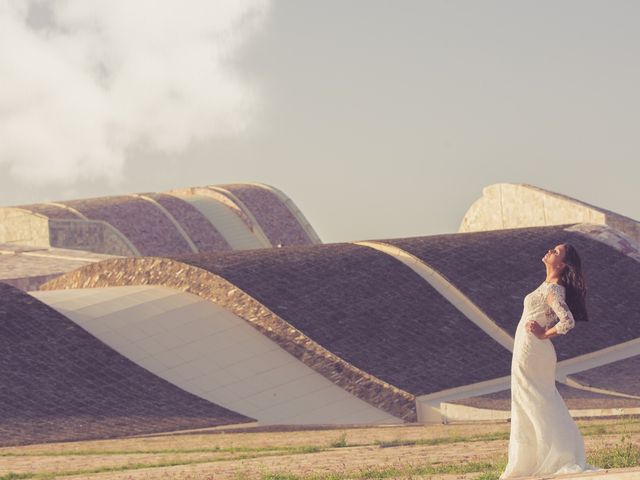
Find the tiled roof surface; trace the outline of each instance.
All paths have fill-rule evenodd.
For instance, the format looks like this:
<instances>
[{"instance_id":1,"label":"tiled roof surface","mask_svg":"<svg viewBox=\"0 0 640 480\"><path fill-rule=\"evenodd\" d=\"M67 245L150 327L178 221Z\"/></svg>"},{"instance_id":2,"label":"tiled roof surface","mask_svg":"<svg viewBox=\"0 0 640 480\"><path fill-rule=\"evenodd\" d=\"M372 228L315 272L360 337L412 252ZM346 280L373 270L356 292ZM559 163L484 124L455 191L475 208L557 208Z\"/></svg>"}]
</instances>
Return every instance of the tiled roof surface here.
<instances>
[{"instance_id":1,"label":"tiled roof surface","mask_svg":"<svg viewBox=\"0 0 640 480\"><path fill-rule=\"evenodd\" d=\"M350 244L333 244L308 247L296 247L215 254L184 255L177 258L181 261L220 275L247 293L323 347L357 367L403 390L419 395L509 374L511 353L501 347L458 311L412 270L391 257L369 248Z\"/></svg>"},{"instance_id":2,"label":"tiled roof surface","mask_svg":"<svg viewBox=\"0 0 640 480\"><path fill-rule=\"evenodd\" d=\"M632 357L588 370L570 375L574 379L585 385L614 391L631 395L640 396L640 354Z\"/></svg>"},{"instance_id":3,"label":"tiled roof surface","mask_svg":"<svg viewBox=\"0 0 640 480\"><path fill-rule=\"evenodd\" d=\"M545 279L545 268L541 258L548 249L562 242L571 242L580 253L589 290L587 303L591 321L587 323L578 322L575 328L566 335L553 338L559 361L640 337L640 296L635 294L640 288L640 263L602 243L575 232L564 231L564 226L553 226L431 236L402 239L378 240L406 250L437 270L481 308L499 325L513 335L522 313L524 295L536 288Z\"/></svg>"},{"instance_id":4,"label":"tiled roof surface","mask_svg":"<svg viewBox=\"0 0 640 480\"><path fill-rule=\"evenodd\" d=\"M189 203L181 199L171 195L160 193L151 193L147 195L152 198L165 208L179 223L196 246L200 252L211 251L223 251L231 249L230 245L212 224L207 219L202 213Z\"/></svg>"},{"instance_id":5,"label":"tiled roof surface","mask_svg":"<svg viewBox=\"0 0 640 480\"><path fill-rule=\"evenodd\" d=\"M164 213L150 202L132 196L113 196L60 202L79 211L89 219L106 221L127 237L143 255L169 255L191 251L188 244Z\"/></svg>"},{"instance_id":6,"label":"tiled roof surface","mask_svg":"<svg viewBox=\"0 0 640 480\"><path fill-rule=\"evenodd\" d=\"M68 210L63 207L54 205L46 204L33 204L29 205L24 205L16 207L21 208L31 211L31 212L40 214L49 218L56 219L79 219L80 217Z\"/></svg>"},{"instance_id":7,"label":"tiled roof surface","mask_svg":"<svg viewBox=\"0 0 640 480\"><path fill-rule=\"evenodd\" d=\"M88 263L96 262L113 256L84 251L56 248L37 247L13 244L0 243L0 280L25 291L37 290L40 285L49 280L68 271L84 266Z\"/></svg>"},{"instance_id":8,"label":"tiled roof surface","mask_svg":"<svg viewBox=\"0 0 640 480\"><path fill-rule=\"evenodd\" d=\"M556 382L556 387L563 398L566 404L569 409L596 409L619 408L636 408L640 407L640 399L631 399L596 393L575 388ZM448 401L447 403L459 404L479 408L501 410L510 410L511 406L511 389L485 395L457 400Z\"/></svg>"},{"instance_id":9,"label":"tiled roof surface","mask_svg":"<svg viewBox=\"0 0 640 480\"><path fill-rule=\"evenodd\" d=\"M112 258L112 256L83 251L55 248L36 247L12 244L0 243L0 280L26 291L35 290L43 283L63 273L103 259Z\"/></svg>"},{"instance_id":10,"label":"tiled roof surface","mask_svg":"<svg viewBox=\"0 0 640 480\"><path fill-rule=\"evenodd\" d=\"M316 343L256 300L222 277L206 270L171 259L156 257L127 257L93 264L67 273L41 286L40 290L138 285L159 285L193 294L212 301L221 307L244 319L294 357L345 390L383 410L407 421L416 421L415 397L411 394L385 382L357 368Z\"/></svg>"},{"instance_id":11,"label":"tiled roof surface","mask_svg":"<svg viewBox=\"0 0 640 480\"><path fill-rule=\"evenodd\" d=\"M276 195L265 188L256 185L240 184L220 185L232 193L244 203L256 219L267 237L273 245L307 245L313 243L297 219Z\"/></svg>"},{"instance_id":12,"label":"tiled roof surface","mask_svg":"<svg viewBox=\"0 0 640 480\"><path fill-rule=\"evenodd\" d=\"M2 387L0 391L0 446L58 441L109 438L128 435L230 424L249 421L246 417L235 413L181 390L133 363L99 341L67 318L24 292L0 282L0 371Z\"/></svg>"},{"instance_id":13,"label":"tiled roof surface","mask_svg":"<svg viewBox=\"0 0 640 480\"><path fill-rule=\"evenodd\" d=\"M9 254L0 256L0 279L9 278L13 279L33 276L48 275L54 273L60 274L80 267L90 262L92 260L82 260L78 258L59 258L42 256L20 255L13 255Z\"/></svg>"}]
</instances>

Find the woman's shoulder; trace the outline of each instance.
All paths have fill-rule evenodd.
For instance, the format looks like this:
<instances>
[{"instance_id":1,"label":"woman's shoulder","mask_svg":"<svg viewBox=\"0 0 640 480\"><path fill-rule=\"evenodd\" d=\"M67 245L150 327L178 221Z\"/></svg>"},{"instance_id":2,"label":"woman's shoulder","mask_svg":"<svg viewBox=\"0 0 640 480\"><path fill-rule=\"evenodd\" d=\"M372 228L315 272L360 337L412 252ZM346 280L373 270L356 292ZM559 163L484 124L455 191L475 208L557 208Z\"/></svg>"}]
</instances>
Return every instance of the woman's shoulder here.
<instances>
[{"instance_id":1,"label":"woman's shoulder","mask_svg":"<svg viewBox=\"0 0 640 480\"><path fill-rule=\"evenodd\" d=\"M547 282L545 281L544 283L548 291L551 291L563 294L565 293L565 287L561 284L557 283Z\"/></svg>"}]
</instances>

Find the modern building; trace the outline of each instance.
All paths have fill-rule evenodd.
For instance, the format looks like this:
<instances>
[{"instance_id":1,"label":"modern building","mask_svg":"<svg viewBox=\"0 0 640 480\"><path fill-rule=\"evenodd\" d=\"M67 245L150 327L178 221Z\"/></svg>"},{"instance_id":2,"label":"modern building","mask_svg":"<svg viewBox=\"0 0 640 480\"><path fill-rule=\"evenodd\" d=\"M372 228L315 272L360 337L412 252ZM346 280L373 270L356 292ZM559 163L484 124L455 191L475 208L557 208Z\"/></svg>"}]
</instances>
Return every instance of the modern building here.
<instances>
[{"instance_id":1,"label":"modern building","mask_svg":"<svg viewBox=\"0 0 640 480\"><path fill-rule=\"evenodd\" d=\"M544 281L543 253L560 242L571 242L581 254L588 282L590 322L578 324L567 336L553 338L558 357L557 387L574 416L603 416L640 413L640 318L640 247L634 232L640 231L636 221L531 186L502 184L488 187L463 218L460 233L322 244L296 213L299 244L290 238L283 247L116 256L86 263L42 284L39 289L26 292L6 284L0 302L0 325L9 325L3 362L17 372L5 392L12 392L11 400L0 398L0 444L19 437L53 440L74 438L75 416L92 425L92 438L248 422L263 424L376 424L509 419L509 378L513 336L522 311L524 296ZM48 357L56 373L48 383L31 376ZM133 400L126 411L109 404L121 389ZM20 407L5 407L1 402L30 403L33 413L20 416ZM274 244L277 225L262 225ZM52 425L49 430L36 427L45 416ZM21 343L21 331L29 339L28 347L12 348ZM94 404L93 398L102 399L92 411L79 403ZM70 405L61 415L52 405ZM96 344L103 352L90 359ZM60 421L69 425L66 430L55 428Z\"/></svg>"}]
</instances>

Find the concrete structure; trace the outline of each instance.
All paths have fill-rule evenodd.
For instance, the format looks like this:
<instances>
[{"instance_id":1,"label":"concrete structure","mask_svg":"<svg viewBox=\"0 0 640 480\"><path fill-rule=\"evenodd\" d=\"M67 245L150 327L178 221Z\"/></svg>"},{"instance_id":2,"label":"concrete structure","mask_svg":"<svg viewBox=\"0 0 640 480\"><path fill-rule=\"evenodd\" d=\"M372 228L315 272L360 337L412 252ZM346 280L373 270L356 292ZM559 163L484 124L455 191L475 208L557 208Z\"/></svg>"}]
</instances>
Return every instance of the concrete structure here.
<instances>
[{"instance_id":1,"label":"concrete structure","mask_svg":"<svg viewBox=\"0 0 640 480\"><path fill-rule=\"evenodd\" d=\"M78 268L78 262L70 261L67 266L63 265L66 250L77 250L76 257L87 257L93 254L101 254L103 258L118 256L175 255L188 253L269 248L286 245L308 245L322 242L302 213L284 193L269 185L251 183L178 189L163 193L145 193L55 202L0 208L0 244L4 245L4 251L31 250L47 251L59 258L55 266L25 265L16 258L4 257L5 263L12 262L10 275L5 277L0 266L0 280L33 289L51 276Z\"/></svg>"},{"instance_id":2,"label":"concrete structure","mask_svg":"<svg viewBox=\"0 0 640 480\"><path fill-rule=\"evenodd\" d=\"M252 419L195 396L154 375L115 351L65 317L28 294L11 286L0 283L0 363L2 367L2 387L0 391L0 445L4 446L31 443L107 438L138 434L162 432L250 422Z\"/></svg>"},{"instance_id":3,"label":"concrete structure","mask_svg":"<svg viewBox=\"0 0 640 480\"><path fill-rule=\"evenodd\" d=\"M544 278L543 251L562 241L571 241L582 254L590 287L597 294L589 297L592 322L578 325L571 335L554 339L558 352L558 381L567 384L567 392L581 391L582 399L575 408L591 415L605 414L621 402L632 410L640 396L623 391L627 380L623 375L602 386L577 375L617 362L630 362L640 354L640 298L630 293L640 287L640 264L633 255L591 234L588 225L563 225L341 244L306 246L210 254L183 255L178 258L129 258L115 259L84 267L45 284L45 290L155 285L196 295L234 314L311 369L352 395L402 421L449 421L468 418L468 410L447 406L457 400L507 391L512 339L522 308L522 298ZM602 406L601 399L609 400L610 408Z\"/></svg>"},{"instance_id":4,"label":"concrete structure","mask_svg":"<svg viewBox=\"0 0 640 480\"><path fill-rule=\"evenodd\" d=\"M594 206L570 197L527 184L498 183L485 187L480 198L470 206L460 224L459 232L482 231L524 227L582 223L608 226L618 231L623 237L627 237L638 243L640 242L640 226L637 221L610 211Z\"/></svg>"},{"instance_id":5,"label":"concrete structure","mask_svg":"<svg viewBox=\"0 0 640 480\"><path fill-rule=\"evenodd\" d=\"M17 243L21 245L68 248L115 255L168 255L193 252L272 247L279 245L302 245L320 243L320 239L300 211L284 193L268 185L253 183L195 187L177 189L164 193L146 193L53 202L0 209L0 243ZM246 227L243 232L229 230L230 218L235 218Z\"/></svg>"},{"instance_id":6,"label":"concrete structure","mask_svg":"<svg viewBox=\"0 0 640 480\"><path fill-rule=\"evenodd\" d=\"M0 281L11 285L25 291L35 290L42 284L66 272L90 263L94 263L114 256L93 253L90 252L48 247L27 246L11 243L9 244L0 244Z\"/></svg>"},{"instance_id":7,"label":"concrete structure","mask_svg":"<svg viewBox=\"0 0 640 480\"><path fill-rule=\"evenodd\" d=\"M159 286L120 287L32 292L33 296L69 318L92 335L132 361L183 390L256 420L263 424L352 424L401 423L401 420L381 411L343 390L298 360L233 313L195 295Z\"/></svg>"},{"instance_id":8,"label":"concrete structure","mask_svg":"<svg viewBox=\"0 0 640 480\"><path fill-rule=\"evenodd\" d=\"M252 183L175 190L164 194L144 194L40 206L32 210L69 223L98 222L142 255L113 256L47 247L4 246L4 259L49 262L50 270L33 270L44 284L36 291L7 296L10 305L19 297L21 308L5 307L7 323L16 329L23 311L33 318L54 316L65 331L81 332L148 375L146 382L163 382L193 401L229 412L224 418L255 419L261 424L336 424L463 421L509 418L511 351L524 296L543 281L545 271L541 259L545 251L561 242L572 242L581 254L589 287L588 304L591 322L578 324L567 336L556 337L558 387L574 416L596 416L640 413L640 387L635 374L640 364L640 246L630 235L637 226L627 218L624 232L606 223L568 223L492 229L422 237L386 239L322 245L301 215L278 190ZM158 230L123 222L124 211L152 219ZM23 208L4 211L20 225L30 225ZM76 268L59 276L52 264L59 260ZM503 204L507 221L520 214ZM72 336L65 345L74 350L77 339ZM569 219L572 202L563 198ZM34 227L33 239L44 238ZM482 212L483 200L474 212Z\"/></svg>"}]
</instances>

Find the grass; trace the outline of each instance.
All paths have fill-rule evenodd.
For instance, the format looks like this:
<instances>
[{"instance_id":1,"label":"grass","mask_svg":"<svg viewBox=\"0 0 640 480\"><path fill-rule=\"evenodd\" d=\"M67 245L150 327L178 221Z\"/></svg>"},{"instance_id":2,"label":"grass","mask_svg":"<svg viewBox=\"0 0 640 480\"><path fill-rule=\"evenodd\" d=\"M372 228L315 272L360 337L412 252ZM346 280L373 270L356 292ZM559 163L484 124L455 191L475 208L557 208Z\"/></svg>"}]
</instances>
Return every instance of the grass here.
<instances>
[{"instance_id":1,"label":"grass","mask_svg":"<svg viewBox=\"0 0 640 480\"><path fill-rule=\"evenodd\" d=\"M505 450L495 449L484 457L469 458L466 453L476 447L452 445L508 439L509 434L504 425L486 425L472 428L462 426L450 428L388 428L372 429L365 437L355 430L348 430L351 441L347 441L347 430L340 430L336 438L329 432L308 435L297 439L290 436L274 437L270 434L246 433L216 437L217 441L229 443L221 446L210 446L211 437L185 444L185 448L146 448L149 444L143 442L128 450L123 450L124 443L113 442L104 444L106 451L95 448L82 449L82 444L53 446L56 450L48 452L27 447L0 451L0 460L10 465L13 457L24 467L25 461L17 458L34 457L33 472L7 473L8 467L0 476L0 480L18 480L22 479L47 480L68 475L77 475L88 478L95 474L110 472L121 472L125 475L140 469L150 469L148 478L171 478L165 469L171 467L197 465L223 461L238 462L238 468L242 468L243 460L292 456L296 457L277 462L284 471L250 471L250 475L238 473L234 480L256 479L269 480L334 480L407 478L448 474L475 474L475 480L497 480L506 465ZM640 447L632 441L632 434L640 432L640 419L622 419L605 423L580 421L580 428L584 436L608 436L621 433L620 440L613 445L605 445L595 448L592 440L587 462L599 468L618 468L640 466ZM422 451L413 451L410 447L449 445L460 450L460 461L454 461L450 454L446 462L423 462ZM352 453L357 454L359 447L377 447L381 448L406 447L399 456L405 464L389 464L389 454L369 449L372 457L360 455L360 463L351 461ZM48 461L46 457L65 457L98 456L111 465L92 465L93 459L82 460L74 459L81 464L65 465L69 470L53 471L61 465L59 460ZM129 457L130 465L113 458L114 455L158 455L154 458L137 459ZM336 453L341 460L334 463L329 453L335 449L346 449L348 454ZM306 454L325 452L319 460L306 461ZM178 456L202 454L197 459ZM286 445L302 441L310 443L305 445ZM417 436L418 438L404 439L400 436ZM42 458L42 463L38 466L35 458ZM205 476L196 478L218 478ZM287 471L290 464L293 471ZM429 434L437 436L426 438ZM68 448L67 452L58 450Z\"/></svg>"},{"instance_id":2,"label":"grass","mask_svg":"<svg viewBox=\"0 0 640 480\"><path fill-rule=\"evenodd\" d=\"M287 473L263 473L260 480L326 480L375 479L397 478L402 476L450 474L461 474L483 472L483 480L497 479L499 475L498 470L504 469L504 462L493 463L489 462L451 462L453 463L430 464L385 467L381 468L370 468L340 472L331 472L302 475ZM236 480L247 480L247 478L240 475Z\"/></svg>"},{"instance_id":3,"label":"grass","mask_svg":"<svg viewBox=\"0 0 640 480\"><path fill-rule=\"evenodd\" d=\"M464 436L455 436L421 439L405 440L397 439L386 441L378 441L376 442L381 448L385 448L401 446L408 446L423 445L428 446L452 443L473 442L483 441L502 440L509 438L509 432L495 432L487 434Z\"/></svg>"},{"instance_id":4,"label":"grass","mask_svg":"<svg viewBox=\"0 0 640 480\"><path fill-rule=\"evenodd\" d=\"M186 459L177 459L154 462L138 463L115 466L107 466L89 469L68 470L59 472L31 473L13 473L11 472L4 476L0 476L0 480L7 480L30 479L45 480L52 479L59 476L86 475L110 472L114 472L152 468L193 465L230 460L246 460L248 459L288 455L316 453L327 449L317 446L304 446L302 447L284 447L268 449L227 449L225 450L236 452L248 450L251 453L245 453L232 458L226 457L222 458L212 457L188 460ZM172 453L185 453L180 450ZM218 451L222 451L226 449L219 449ZM206 448L201 450L206 452ZM61 456L57 454L53 456Z\"/></svg>"},{"instance_id":5,"label":"grass","mask_svg":"<svg viewBox=\"0 0 640 480\"><path fill-rule=\"evenodd\" d=\"M71 455L76 456L105 456L128 455L157 454L157 455L176 454L207 453L252 453L272 451L279 451L289 453L310 453L309 449L316 449L321 448L316 446L299 446L293 447L281 446L274 446L272 447L231 447L223 448L219 447L203 448L167 449L153 449L119 450L106 451L96 450L83 450L67 452L36 452L32 453L28 452L0 452L0 457L52 457L67 456ZM4 480L1 476L0 480Z\"/></svg>"},{"instance_id":6,"label":"grass","mask_svg":"<svg viewBox=\"0 0 640 480\"><path fill-rule=\"evenodd\" d=\"M622 468L640 466L640 447L632 442L629 435L624 434L621 438L620 442L614 446L601 448L596 450L589 455L587 461L592 465L602 468Z\"/></svg>"},{"instance_id":7,"label":"grass","mask_svg":"<svg viewBox=\"0 0 640 480\"><path fill-rule=\"evenodd\" d=\"M347 447L347 444L346 440L347 434L346 432L342 432L340 436L328 445L332 448L342 448Z\"/></svg>"},{"instance_id":8,"label":"grass","mask_svg":"<svg viewBox=\"0 0 640 480\"><path fill-rule=\"evenodd\" d=\"M296 454L306 454L318 452L324 449L314 446L295 448L287 450L282 449L274 453L268 452L263 452L251 454L243 454L230 459L226 457L221 459L215 457L187 460L182 460L176 459L156 462L138 463L115 466L107 466L98 468L73 470L51 473L10 473L6 476L0 476L0 480L34 479L43 480L52 479L59 476L85 475L109 472L115 472L140 469L169 467L181 465L194 465L229 460L239 460Z\"/></svg>"}]
</instances>

